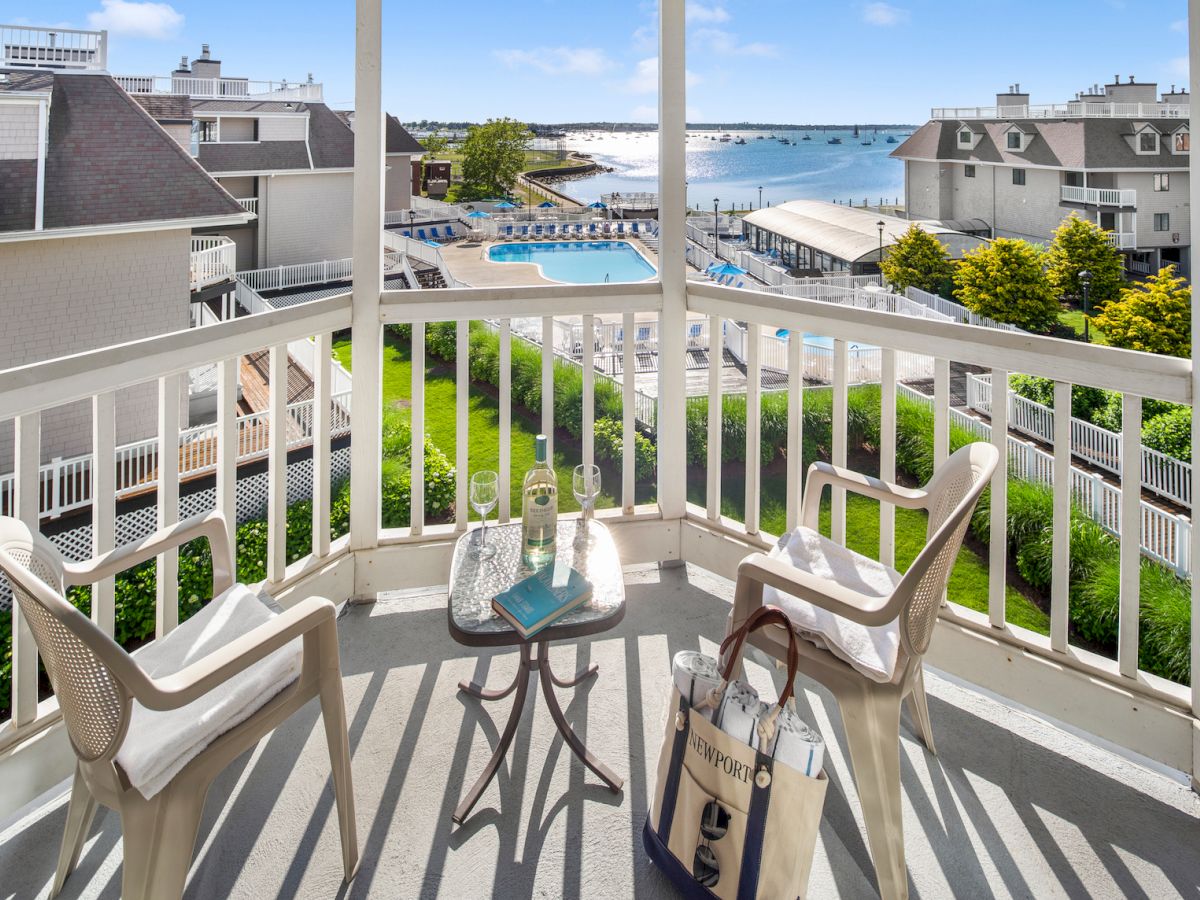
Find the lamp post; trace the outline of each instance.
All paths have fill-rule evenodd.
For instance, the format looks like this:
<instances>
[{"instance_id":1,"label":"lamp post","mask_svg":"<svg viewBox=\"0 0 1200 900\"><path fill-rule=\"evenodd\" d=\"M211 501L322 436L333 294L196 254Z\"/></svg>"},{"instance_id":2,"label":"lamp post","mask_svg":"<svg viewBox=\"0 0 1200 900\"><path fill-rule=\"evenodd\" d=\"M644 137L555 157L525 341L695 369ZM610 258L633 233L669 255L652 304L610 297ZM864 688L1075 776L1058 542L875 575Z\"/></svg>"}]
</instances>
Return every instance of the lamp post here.
<instances>
[{"instance_id":1,"label":"lamp post","mask_svg":"<svg viewBox=\"0 0 1200 900\"><path fill-rule=\"evenodd\" d=\"M763 187L759 185L758 190L758 208L761 209L762 207L762 197Z\"/></svg>"},{"instance_id":2,"label":"lamp post","mask_svg":"<svg viewBox=\"0 0 1200 900\"><path fill-rule=\"evenodd\" d=\"M718 246L719 240L719 198L714 198L714 255L719 258Z\"/></svg>"},{"instance_id":3,"label":"lamp post","mask_svg":"<svg viewBox=\"0 0 1200 900\"><path fill-rule=\"evenodd\" d=\"M1079 272L1077 277L1082 289L1082 295L1084 324L1085 328L1084 333L1084 341L1090 343L1089 314L1089 290L1092 279L1092 274L1087 270L1083 270Z\"/></svg>"},{"instance_id":4,"label":"lamp post","mask_svg":"<svg viewBox=\"0 0 1200 900\"><path fill-rule=\"evenodd\" d=\"M879 238L879 255L878 260L881 274L882 272L883 242L883 239L885 224L881 219L877 223Z\"/></svg>"}]
</instances>

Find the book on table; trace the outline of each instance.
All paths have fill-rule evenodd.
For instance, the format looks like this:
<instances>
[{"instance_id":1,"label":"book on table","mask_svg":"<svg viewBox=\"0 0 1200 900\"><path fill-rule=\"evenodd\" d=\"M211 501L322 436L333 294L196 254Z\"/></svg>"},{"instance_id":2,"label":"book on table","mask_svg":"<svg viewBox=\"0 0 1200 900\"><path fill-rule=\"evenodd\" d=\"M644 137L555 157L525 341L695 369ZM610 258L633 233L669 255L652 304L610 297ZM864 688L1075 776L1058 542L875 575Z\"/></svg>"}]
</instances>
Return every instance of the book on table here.
<instances>
[{"instance_id":1,"label":"book on table","mask_svg":"<svg viewBox=\"0 0 1200 900\"><path fill-rule=\"evenodd\" d=\"M566 565L557 564L547 566L495 597L492 602L492 609L511 624L523 638L529 638L589 600L592 595L592 585L576 570Z\"/></svg>"}]
</instances>

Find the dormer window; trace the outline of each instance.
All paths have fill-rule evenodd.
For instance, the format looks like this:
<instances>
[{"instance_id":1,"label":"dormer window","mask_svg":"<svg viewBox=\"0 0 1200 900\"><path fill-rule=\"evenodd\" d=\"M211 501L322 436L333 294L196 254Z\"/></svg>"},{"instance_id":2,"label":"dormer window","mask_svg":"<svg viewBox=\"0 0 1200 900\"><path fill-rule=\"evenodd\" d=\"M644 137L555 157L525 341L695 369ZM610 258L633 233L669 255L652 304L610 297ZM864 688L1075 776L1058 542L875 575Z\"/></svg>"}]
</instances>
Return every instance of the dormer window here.
<instances>
[{"instance_id":1,"label":"dormer window","mask_svg":"<svg viewBox=\"0 0 1200 900\"><path fill-rule=\"evenodd\" d=\"M1180 154L1190 153L1190 132L1185 125L1178 130L1171 136L1172 142L1171 144L1173 153Z\"/></svg>"},{"instance_id":2,"label":"dormer window","mask_svg":"<svg viewBox=\"0 0 1200 900\"><path fill-rule=\"evenodd\" d=\"M1010 150L1020 151L1022 149L1023 139L1022 133L1018 131L1010 131L1007 135L1007 148Z\"/></svg>"},{"instance_id":3,"label":"dormer window","mask_svg":"<svg viewBox=\"0 0 1200 900\"><path fill-rule=\"evenodd\" d=\"M1159 152L1159 136L1155 131L1148 130L1141 133L1138 137L1138 143L1139 153L1156 154Z\"/></svg>"},{"instance_id":4,"label":"dormer window","mask_svg":"<svg viewBox=\"0 0 1200 900\"><path fill-rule=\"evenodd\" d=\"M962 146L969 146L972 144L973 136L972 132L966 128L958 132L958 143Z\"/></svg>"}]
</instances>

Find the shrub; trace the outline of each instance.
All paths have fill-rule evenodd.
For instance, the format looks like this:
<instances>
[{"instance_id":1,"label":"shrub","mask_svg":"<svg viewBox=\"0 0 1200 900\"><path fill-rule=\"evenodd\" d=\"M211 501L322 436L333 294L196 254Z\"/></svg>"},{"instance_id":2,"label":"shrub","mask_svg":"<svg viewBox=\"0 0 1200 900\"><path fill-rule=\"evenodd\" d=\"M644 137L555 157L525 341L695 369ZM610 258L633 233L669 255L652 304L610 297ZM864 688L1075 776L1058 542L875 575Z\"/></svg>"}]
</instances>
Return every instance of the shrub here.
<instances>
[{"instance_id":1,"label":"shrub","mask_svg":"<svg viewBox=\"0 0 1200 900\"><path fill-rule=\"evenodd\" d=\"M1086 270L1092 275L1089 290L1090 304L1100 305L1115 296L1123 284L1124 268L1121 254L1109 239L1109 234L1096 223L1082 218L1073 211L1057 228L1046 256L1048 280L1059 296L1082 298L1082 286L1078 278L1080 272Z\"/></svg>"},{"instance_id":2,"label":"shrub","mask_svg":"<svg viewBox=\"0 0 1200 900\"><path fill-rule=\"evenodd\" d=\"M1142 444L1176 459L1187 461L1191 461L1191 436L1192 414L1191 407L1179 405L1150 419L1142 428Z\"/></svg>"},{"instance_id":3,"label":"shrub","mask_svg":"<svg viewBox=\"0 0 1200 900\"><path fill-rule=\"evenodd\" d=\"M1108 303L1094 320L1095 324L1104 330L1107 341L1113 346L1159 354L1189 357L1191 352L1191 289L1184 278L1176 277L1174 266L1167 266L1141 284L1133 285L1122 290L1119 298Z\"/></svg>"},{"instance_id":4,"label":"shrub","mask_svg":"<svg viewBox=\"0 0 1200 900\"><path fill-rule=\"evenodd\" d=\"M911 287L937 294L945 293L952 283L953 269L946 246L934 236L916 224L912 224L895 242L881 261L881 269L886 281L900 293Z\"/></svg>"},{"instance_id":5,"label":"shrub","mask_svg":"<svg viewBox=\"0 0 1200 900\"><path fill-rule=\"evenodd\" d=\"M619 466L623 459L623 425L621 421L605 417L596 420L594 428L596 460ZM653 480L656 469L657 461L655 444L647 436L635 431L634 436L634 457L635 479L640 482Z\"/></svg>"},{"instance_id":6,"label":"shrub","mask_svg":"<svg viewBox=\"0 0 1200 900\"><path fill-rule=\"evenodd\" d=\"M1032 331L1043 332L1050 330L1057 322L1058 304L1044 270L1043 251L1025 241L1001 238L966 253L955 272L956 293L960 302L976 313Z\"/></svg>"}]
</instances>

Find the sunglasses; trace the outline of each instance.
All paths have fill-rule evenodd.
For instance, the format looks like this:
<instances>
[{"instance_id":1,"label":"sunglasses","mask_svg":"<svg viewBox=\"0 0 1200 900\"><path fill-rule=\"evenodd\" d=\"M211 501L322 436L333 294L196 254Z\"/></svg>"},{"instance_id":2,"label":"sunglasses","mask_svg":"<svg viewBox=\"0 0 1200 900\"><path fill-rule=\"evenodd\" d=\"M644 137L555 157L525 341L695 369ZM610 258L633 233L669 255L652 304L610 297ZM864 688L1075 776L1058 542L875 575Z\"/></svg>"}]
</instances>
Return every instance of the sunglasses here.
<instances>
[{"instance_id":1,"label":"sunglasses","mask_svg":"<svg viewBox=\"0 0 1200 900\"><path fill-rule=\"evenodd\" d=\"M722 839L727 834L730 818L729 812L715 801L709 801L702 812L700 828L701 842L697 848L693 865L693 877L701 885L712 889L718 882L720 877L720 867L716 856L709 843Z\"/></svg>"}]
</instances>

